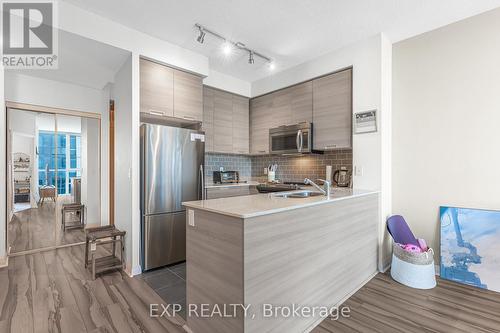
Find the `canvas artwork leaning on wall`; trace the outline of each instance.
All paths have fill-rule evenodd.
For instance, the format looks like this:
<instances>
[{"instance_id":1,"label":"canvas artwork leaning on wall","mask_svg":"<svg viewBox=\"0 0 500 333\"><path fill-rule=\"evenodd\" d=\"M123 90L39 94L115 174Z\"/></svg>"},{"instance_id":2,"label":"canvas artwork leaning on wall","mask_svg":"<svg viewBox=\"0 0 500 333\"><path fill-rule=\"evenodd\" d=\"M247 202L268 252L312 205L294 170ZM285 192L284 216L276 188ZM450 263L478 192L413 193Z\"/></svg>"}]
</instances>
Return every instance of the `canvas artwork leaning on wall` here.
<instances>
[{"instance_id":1,"label":"canvas artwork leaning on wall","mask_svg":"<svg viewBox=\"0 0 500 333\"><path fill-rule=\"evenodd\" d=\"M451 207L440 207L441 235L441 253L440 276L445 279L499 292L500 291L500 211L474 209Z\"/></svg>"}]
</instances>

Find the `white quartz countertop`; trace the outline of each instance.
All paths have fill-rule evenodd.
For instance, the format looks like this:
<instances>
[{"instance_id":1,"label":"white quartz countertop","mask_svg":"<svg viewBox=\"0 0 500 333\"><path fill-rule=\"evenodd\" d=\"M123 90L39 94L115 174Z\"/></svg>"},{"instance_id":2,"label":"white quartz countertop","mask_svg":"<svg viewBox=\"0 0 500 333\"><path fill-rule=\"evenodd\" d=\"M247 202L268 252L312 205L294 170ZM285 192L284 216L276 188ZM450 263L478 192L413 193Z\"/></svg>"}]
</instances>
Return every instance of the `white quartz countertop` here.
<instances>
[{"instance_id":1,"label":"white quartz countertop","mask_svg":"<svg viewBox=\"0 0 500 333\"><path fill-rule=\"evenodd\" d=\"M276 193L272 194L265 193L261 194L204 200L184 202L182 203L185 207L203 210L239 218L249 218L313 206L320 205L342 200L374 194L378 193L378 191L370 191L357 189L339 188L332 188L330 199L323 195L303 198L287 198L276 196ZM285 193L292 193L293 191Z\"/></svg>"},{"instance_id":2,"label":"white quartz countertop","mask_svg":"<svg viewBox=\"0 0 500 333\"><path fill-rule=\"evenodd\" d=\"M222 184L214 183L207 183L205 184L205 188L217 188L232 187L251 186L257 186L259 183L260 182L248 180L250 181L235 183Z\"/></svg>"}]
</instances>

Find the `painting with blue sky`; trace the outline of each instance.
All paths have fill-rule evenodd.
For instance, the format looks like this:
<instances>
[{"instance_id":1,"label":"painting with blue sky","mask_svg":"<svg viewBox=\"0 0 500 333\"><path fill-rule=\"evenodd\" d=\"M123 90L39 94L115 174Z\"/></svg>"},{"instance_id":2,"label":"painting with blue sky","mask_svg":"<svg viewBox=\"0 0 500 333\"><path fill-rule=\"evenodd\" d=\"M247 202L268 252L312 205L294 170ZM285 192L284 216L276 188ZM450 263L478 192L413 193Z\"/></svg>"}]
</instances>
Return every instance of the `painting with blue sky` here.
<instances>
[{"instance_id":1,"label":"painting with blue sky","mask_svg":"<svg viewBox=\"0 0 500 333\"><path fill-rule=\"evenodd\" d=\"M500 211L483 210L451 207L440 207L441 233L441 255L440 276L445 279L495 291L500 292Z\"/></svg>"}]
</instances>

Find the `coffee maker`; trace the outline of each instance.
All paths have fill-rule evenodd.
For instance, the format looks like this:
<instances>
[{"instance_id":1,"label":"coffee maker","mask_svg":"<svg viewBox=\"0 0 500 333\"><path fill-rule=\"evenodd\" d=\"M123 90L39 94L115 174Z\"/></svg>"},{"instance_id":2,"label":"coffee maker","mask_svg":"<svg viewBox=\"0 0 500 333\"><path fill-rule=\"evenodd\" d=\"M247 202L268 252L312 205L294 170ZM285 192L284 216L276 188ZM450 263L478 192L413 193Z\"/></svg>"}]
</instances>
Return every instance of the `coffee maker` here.
<instances>
[{"instance_id":1,"label":"coffee maker","mask_svg":"<svg viewBox=\"0 0 500 333\"><path fill-rule=\"evenodd\" d=\"M333 175L333 180L337 185L339 187L349 187L350 183L350 174L346 167L341 167L341 169L340 170L336 170Z\"/></svg>"}]
</instances>

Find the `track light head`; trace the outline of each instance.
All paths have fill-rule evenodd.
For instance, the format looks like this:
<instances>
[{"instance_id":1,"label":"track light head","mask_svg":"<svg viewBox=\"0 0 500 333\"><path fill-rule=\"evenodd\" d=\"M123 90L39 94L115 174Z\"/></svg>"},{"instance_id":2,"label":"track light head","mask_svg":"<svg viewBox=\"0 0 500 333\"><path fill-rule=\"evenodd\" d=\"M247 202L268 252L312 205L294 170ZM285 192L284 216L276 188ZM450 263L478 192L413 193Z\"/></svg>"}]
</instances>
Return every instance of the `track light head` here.
<instances>
[{"instance_id":1,"label":"track light head","mask_svg":"<svg viewBox=\"0 0 500 333\"><path fill-rule=\"evenodd\" d=\"M201 27L200 29L199 27L199 36L197 37L197 41L201 44L205 43L204 42L204 39L206 34Z\"/></svg>"},{"instance_id":2,"label":"track light head","mask_svg":"<svg viewBox=\"0 0 500 333\"><path fill-rule=\"evenodd\" d=\"M249 52L249 56L248 63L250 64L254 64L255 60L254 62L254 57L253 52Z\"/></svg>"}]
</instances>

